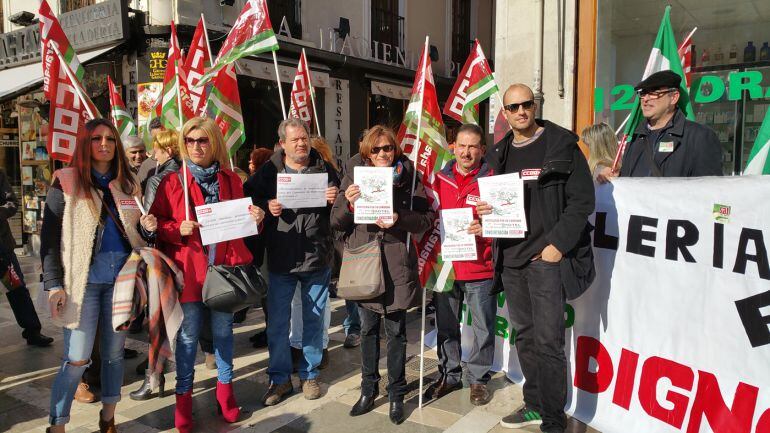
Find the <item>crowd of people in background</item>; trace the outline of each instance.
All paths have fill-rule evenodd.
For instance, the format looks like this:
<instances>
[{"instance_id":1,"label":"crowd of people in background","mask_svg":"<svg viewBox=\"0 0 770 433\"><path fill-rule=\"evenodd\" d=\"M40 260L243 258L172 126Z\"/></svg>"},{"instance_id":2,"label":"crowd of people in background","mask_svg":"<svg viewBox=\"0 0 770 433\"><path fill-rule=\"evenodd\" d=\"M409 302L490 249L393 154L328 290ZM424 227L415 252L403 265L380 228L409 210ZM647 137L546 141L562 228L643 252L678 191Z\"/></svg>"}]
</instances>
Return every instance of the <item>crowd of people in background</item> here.
<instances>
[{"instance_id":1,"label":"crowd of people in background","mask_svg":"<svg viewBox=\"0 0 770 433\"><path fill-rule=\"evenodd\" d=\"M410 248L410 238L427 230L442 209L472 208L473 222L467 230L476 238L477 260L452 262L456 279L452 291L432 294L436 320L439 379L424 392L427 400L439 399L464 386L460 324L463 301L472 315L472 345L466 362L471 404L483 405L489 402L497 293L505 292L512 325L516 330L515 346L524 376L524 405L501 420L502 427L513 428L535 425L550 433L566 431L567 366L563 304L585 292L594 275L588 216L594 211L594 186L621 176L685 176L718 175L721 157L714 132L685 118L677 107L679 76L659 71L637 85L646 122L640 124L621 162L616 160L617 138L608 124L597 124L582 130L582 140L591 150L587 161L573 132L536 116L537 103L530 87L515 83L503 94L504 114L512 130L499 142L488 147L483 129L470 123L458 127L452 149L454 159L436 177L440 208L433 209L420 182L413 183L414 164L402 151L392 129L377 125L361 133L357 153L347 161L337 160L323 137L314 137L301 119L286 119L277 127L279 140L273 149L257 148L249 154L248 173L234 171L219 129L210 118L192 118L177 132L154 125L151 152L136 136L124 141L109 120L91 120L81 132L71 165L56 172L46 200L41 238L42 279L53 321L63 329L64 353L51 391L49 432L64 432L73 400L89 401L89 388L83 381L85 369L96 370L101 390L100 432L116 432L114 413L121 394L127 332L143 333L142 323L155 323L140 316L126 329L113 327L113 290L132 251L150 245L162 253L182 274L173 298L181 308L176 339L175 427L182 433L193 430L192 393L197 346L206 353L206 366L217 370L216 397L218 411L227 423L237 421L241 413L233 389L233 324L244 319L246 310L233 314L211 310L201 301L207 266L255 264L267 276L268 286L263 305L266 329L250 337L254 347L267 347L270 385L261 401L266 407L278 404L295 390L291 375L299 376L299 388L306 399L318 399L323 394L318 379L329 358L330 294L334 292L344 245L353 248L380 238L384 293L373 299L346 302L345 348L361 347L361 391L349 414L357 417L373 410L379 392L381 327L386 337L387 393L390 420L396 425L405 421L407 312L419 304L421 293L415 248ZM506 173L522 173L527 232L520 240L483 238L482 217L494 208L480 199L478 179ZM250 196L249 213L260 234L204 246L191 208ZM354 214L361 190L353 178L354 167L390 167L393 178L393 216L370 224L355 223ZM47 346L53 341L40 333L41 327L13 250L1 249L0 275L24 338L30 345ZM326 174L325 207L293 209L276 199L278 174ZM147 379L130 397L139 401L163 393L164 381L152 380L162 363L150 356L136 370ZM16 210L16 198L0 172L0 237L4 246L11 244L7 220ZM145 215L133 200L140 197Z\"/></svg>"}]
</instances>

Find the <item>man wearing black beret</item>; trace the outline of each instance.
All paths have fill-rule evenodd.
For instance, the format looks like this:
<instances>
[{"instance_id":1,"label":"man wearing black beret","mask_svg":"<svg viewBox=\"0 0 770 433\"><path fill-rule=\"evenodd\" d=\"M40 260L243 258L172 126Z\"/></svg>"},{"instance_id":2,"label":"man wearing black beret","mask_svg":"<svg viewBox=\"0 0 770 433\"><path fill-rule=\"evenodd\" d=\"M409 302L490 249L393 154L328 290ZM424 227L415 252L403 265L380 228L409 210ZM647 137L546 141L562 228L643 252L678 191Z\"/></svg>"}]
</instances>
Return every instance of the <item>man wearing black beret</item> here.
<instances>
[{"instance_id":1,"label":"man wearing black beret","mask_svg":"<svg viewBox=\"0 0 770 433\"><path fill-rule=\"evenodd\" d=\"M630 143L624 153L620 175L626 177L681 177L714 176L722 175L722 150L720 142L715 132L708 127L686 119L685 114L676 106L681 96L680 91L681 77L672 71L668 70L654 73L639 83L635 88L640 98L641 109L646 121L640 123L633 135Z\"/></svg>"}]
</instances>

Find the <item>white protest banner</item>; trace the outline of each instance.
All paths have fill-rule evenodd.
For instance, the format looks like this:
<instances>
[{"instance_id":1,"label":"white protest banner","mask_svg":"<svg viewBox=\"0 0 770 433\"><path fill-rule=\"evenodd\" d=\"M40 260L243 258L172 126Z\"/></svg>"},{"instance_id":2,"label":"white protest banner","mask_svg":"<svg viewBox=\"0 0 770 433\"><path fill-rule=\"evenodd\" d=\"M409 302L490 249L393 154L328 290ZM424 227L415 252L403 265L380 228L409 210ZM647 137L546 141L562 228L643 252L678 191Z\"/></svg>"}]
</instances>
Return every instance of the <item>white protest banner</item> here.
<instances>
[{"instance_id":1,"label":"white protest banner","mask_svg":"<svg viewBox=\"0 0 770 433\"><path fill-rule=\"evenodd\" d=\"M468 233L468 229L473 220L473 212L472 208L457 208L455 209L447 209L441 210L441 256L444 261L471 261L476 260L477 256L476 241L476 236Z\"/></svg>"},{"instance_id":2,"label":"white protest banner","mask_svg":"<svg viewBox=\"0 0 770 433\"><path fill-rule=\"evenodd\" d=\"M327 203L326 195L326 191L328 184L328 175L324 173L299 174L277 173L277 193L276 198L284 208L295 209L325 207Z\"/></svg>"},{"instance_id":3,"label":"white protest banner","mask_svg":"<svg viewBox=\"0 0 770 433\"><path fill-rule=\"evenodd\" d=\"M354 183L359 186L361 195L355 203L354 210L354 222L357 224L365 224L374 223L379 219L385 222L391 222L393 213L393 185L392 187L393 173L392 168L388 167L363 167L359 166L354 168Z\"/></svg>"},{"instance_id":4,"label":"white protest banner","mask_svg":"<svg viewBox=\"0 0 770 433\"><path fill-rule=\"evenodd\" d=\"M593 241L597 275L594 284L580 297L565 305L567 358L570 365L567 411L603 433L743 432L770 433L770 265L768 259L770 228L770 176L744 176L683 179L619 179L597 188L596 214L590 219L595 226ZM511 328L503 295L498 298L495 368L505 370L511 379L518 382L523 379L514 349L515 331ZM469 353L472 341L470 333L463 333L463 353ZM463 324L469 324L467 314L463 314Z\"/></svg>"},{"instance_id":5,"label":"white protest banner","mask_svg":"<svg viewBox=\"0 0 770 433\"><path fill-rule=\"evenodd\" d=\"M253 203L249 197L210 204L195 206L196 218L201 227L199 228L203 245L208 245L258 234L258 227L249 212L249 206Z\"/></svg>"},{"instance_id":6,"label":"white protest banner","mask_svg":"<svg viewBox=\"0 0 770 433\"><path fill-rule=\"evenodd\" d=\"M527 229L526 219L524 211L523 181L517 173L501 175L484 177L478 179L480 198L492 206L492 214L482 216L482 222L483 236L493 238L523 238Z\"/></svg>"}]
</instances>

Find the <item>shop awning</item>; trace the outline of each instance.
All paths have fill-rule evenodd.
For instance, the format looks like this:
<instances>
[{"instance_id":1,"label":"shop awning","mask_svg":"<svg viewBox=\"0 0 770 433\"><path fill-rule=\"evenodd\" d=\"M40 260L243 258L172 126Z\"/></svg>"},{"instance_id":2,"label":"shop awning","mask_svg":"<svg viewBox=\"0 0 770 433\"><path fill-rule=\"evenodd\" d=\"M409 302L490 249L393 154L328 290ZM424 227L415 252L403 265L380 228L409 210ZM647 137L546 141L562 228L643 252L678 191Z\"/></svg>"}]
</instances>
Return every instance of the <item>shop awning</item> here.
<instances>
[{"instance_id":1,"label":"shop awning","mask_svg":"<svg viewBox=\"0 0 770 433\"><path fill-rule=\"evenodd\" d=\"M275 67L273 63L258 60L246 59L239 59L236 63L236 73L266 80L275 81ZM330 86L330 78L328 73L320 71L315 68L313 62L310 65L312 86L315 88L325 88ZM283 83L293 83L296 73L296 67L291 67L279 65L279 74Z\"/></svg>"},{"instance_id":2,"label":"shop awning","mask_svg":"<svg viewBox=\"0 0 770 433\"><path fill-rule=\"evenodd\" d=\"M41 84L43 80L43 75L41 63L34 63L14 68L0 70L0 83L2 83L2 90L0 90L0 101L22 94ZM115 44L102 48L82 53L78 55L79 61L83 64L115 48L118 44Z\"/></svg>"},{"instance_id":3,"label":"shop awning","mask_svg":"<svg viewBox=\"0 0 770 433\"><path fill-rule=\"evenodd\" d=\"M411 88L403 86L372 80L371 83L371 91L373 95L380 95L395 99L409 100L411 96Z\"/></svg>"}]
</instances>

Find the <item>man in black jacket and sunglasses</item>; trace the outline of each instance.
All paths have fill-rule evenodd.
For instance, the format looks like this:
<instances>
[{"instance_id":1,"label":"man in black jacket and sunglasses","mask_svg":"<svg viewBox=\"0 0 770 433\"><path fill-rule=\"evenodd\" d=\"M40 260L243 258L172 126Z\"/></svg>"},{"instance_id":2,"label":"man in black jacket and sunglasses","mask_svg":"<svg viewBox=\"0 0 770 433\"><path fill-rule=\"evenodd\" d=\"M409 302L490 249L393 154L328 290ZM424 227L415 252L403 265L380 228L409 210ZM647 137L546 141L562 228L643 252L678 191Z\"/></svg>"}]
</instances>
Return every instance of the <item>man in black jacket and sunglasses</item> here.
<instances>
[{"instance_id":1,"label":"man in black jacket and sunglasses","mask_svg":"<svg viewBox=\"0 0 770 433\"><path fill-rule=\"evenodd\" d=\"M523 390L525 405L501 420L501 427L516 428L539 424L545 433L563 433L566 427L567 363L564 351L565 339L564 307L566 299L574 299L586 289L594 277L593 258L590 243L588 216L594 211L594 186L587 162L577 144L578 137L573 133L551 122L534 118L537 108L532 90L524 84L513 84L504 94L504 113L512 130L488 153L488 162L496 174L519 173L524 183L523 194L527 231L523 238L494 240L495 291L505 290L510 319L516 333L515 345L525 379ZM479 215L491 214L493 206L479 201L477 209Z\"/></svg>"}]
</instances>

